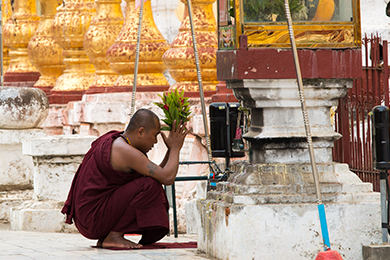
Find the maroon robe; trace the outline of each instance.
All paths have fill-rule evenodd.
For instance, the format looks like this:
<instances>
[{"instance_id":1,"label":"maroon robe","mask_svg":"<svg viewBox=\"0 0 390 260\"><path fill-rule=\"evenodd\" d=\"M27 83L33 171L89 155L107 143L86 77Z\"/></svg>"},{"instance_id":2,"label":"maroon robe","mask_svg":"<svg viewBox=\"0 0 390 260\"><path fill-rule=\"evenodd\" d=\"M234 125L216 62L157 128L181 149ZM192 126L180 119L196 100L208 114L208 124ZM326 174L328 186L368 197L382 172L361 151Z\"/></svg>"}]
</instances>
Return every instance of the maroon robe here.
<instances>
[{"instance_id":1,"label":"maroon robe","mask_svg":"<svg viewBox=\"0 0 390 260\"><path fill-rule=\"evenodd\" d=\"M75 175L68 196L67 200L61 212L67 214L66 223L72 224L74 220L76 226L82 235L90 239L104 239L110 231L130 233L145 234L156 236L163 236L168 233L169 224L167 215L168 205L167 199L161 184L155 179L133 172L128 173L119 171L113 169L110 163L110 158L112 142L124 132L112 131L100 137L93 142L91 148L86 154ZM152 243L162 238L162 237L150 238L155 241L149 241Z\"/></svg>"}]
</instances>

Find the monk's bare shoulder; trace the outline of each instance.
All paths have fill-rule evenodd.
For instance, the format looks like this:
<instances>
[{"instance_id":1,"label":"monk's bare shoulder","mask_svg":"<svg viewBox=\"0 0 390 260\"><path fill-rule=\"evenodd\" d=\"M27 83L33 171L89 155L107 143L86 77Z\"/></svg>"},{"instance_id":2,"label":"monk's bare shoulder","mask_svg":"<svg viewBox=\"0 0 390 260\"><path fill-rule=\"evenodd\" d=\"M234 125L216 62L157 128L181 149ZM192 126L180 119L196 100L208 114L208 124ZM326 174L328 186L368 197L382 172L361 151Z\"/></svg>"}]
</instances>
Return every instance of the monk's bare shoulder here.
<instances>
[{"instance_id":1,"label":"monk's bare shoulder","mask_svg":"<svg viewBox=\"0 0 390 260\"><path fill-rule=\"evenodd\" d=\"M146 155L139 150L129 145L128 144L117 139L113 142L111 152L111 156L110 161L113 169L120 171L127 172L135 171L143 175L155 178L158 171L162 168L148 159Z\"/></svg>"},{"instance_id":2,"label":"monk's bare shoulder","mask_svg":"<svg viewBox=\"0 0 390 260\"><path fill-rule=\"evenodd\" d=\"M116 170L125 172L129 172L136 168L138 163L145 163L149 161L145 155L137 149L131 146L124 142L121 139L117 139L112 142L110 161L112 167Z\"/></svg>"}]
</instances>

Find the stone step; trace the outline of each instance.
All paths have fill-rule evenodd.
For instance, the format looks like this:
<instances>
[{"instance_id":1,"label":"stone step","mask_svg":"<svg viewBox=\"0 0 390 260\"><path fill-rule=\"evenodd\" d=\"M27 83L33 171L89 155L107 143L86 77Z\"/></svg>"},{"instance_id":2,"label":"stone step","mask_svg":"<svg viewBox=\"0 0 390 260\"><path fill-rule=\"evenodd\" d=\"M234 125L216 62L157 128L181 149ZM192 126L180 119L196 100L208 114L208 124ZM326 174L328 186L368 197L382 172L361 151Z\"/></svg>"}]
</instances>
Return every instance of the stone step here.
<instances>
[{"instance_id":1,"label":"stone step","mask_svg":"<svg viewBox=\"0 0 390 260\"><path fill-rule=\"evenodd\" d=\"M286 203L290 204L295 203L317 203L317 198L315 194L273 194L243 195L237 194L225 193L209 192L207 199L220 201L224 201L228 203L239 204L251 205L268 204L273 204ZM336 201L337 196L336 192L331 194L322 194L322 202L332 202Z\"/></svg>"},{"instance_id":2,"label":"stone step","mask_svg":"<svg viewBox=\"0 0 390 260\"><path fill-rule=\"evenodd\" d=\"M33 195L33 191L34 190L31 189L27 190L21 190L1 191L0 194L0 221L4 223L9 223L10 221L10 212L11 208L16 207L20 205L25 201L27 200L31 200Z\"/></svg>"},{"instance_id":3,"label":"stone step","mask_svg":"<svg viewBox=\"0 0 390 260\"><path fill-rule=\"evenodd\" d=\"M31 200L23 202L20 206L11 209L10 217L11 227L12 230L34 231L47 232L64 232L69 233L78 232L74 224L72 225L65 224L65 216L61 212L63 202L53 201L39 201Z\"/></svg>"},{"instance_id":4,"label":"stone step","mask_svg":"<svg viewBox=\"0 0 390 260\"><path fill-rule=\"evenodd\" d=\"M217 184L217 191L227 192L232 193L245 195L258 194L315 194L315 186L312 184L300 184L278 185L247 185L237 184L225 182L222 182ZM320 184L321 193L337 193L342 192L342 185L339 183L326 183L324 184ZM365 187L362 191L366 191Z\"/></svg>"},{"instance_id":5,"label":"stone step","mask_svg":"<svg viewBox=\"0 0 390 260\"><path fill-rule=\"evenodd\" d=\"M241 195L226 193L210 192L207 198L208 200L223 201L227 203L249 205L270 204L289 203L287 204L302 203L317 203L317 196L314 194L271 194L245 195ZM327 203L365 203L378 202L380 199L380 193L376 192L369 192L365 193L343 193L321 194L322 202Z\"/></svg>"}]
</instances>

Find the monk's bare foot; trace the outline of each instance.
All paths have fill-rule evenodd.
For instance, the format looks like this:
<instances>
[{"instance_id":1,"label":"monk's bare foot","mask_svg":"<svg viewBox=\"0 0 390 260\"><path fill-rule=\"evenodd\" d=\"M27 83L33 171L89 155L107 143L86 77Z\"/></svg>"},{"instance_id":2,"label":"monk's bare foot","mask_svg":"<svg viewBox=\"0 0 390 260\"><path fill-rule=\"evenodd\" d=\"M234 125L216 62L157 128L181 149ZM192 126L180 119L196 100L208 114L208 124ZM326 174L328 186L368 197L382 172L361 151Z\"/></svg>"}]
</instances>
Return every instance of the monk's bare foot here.
<instances>
[{"instance_id":1,"label":"monk's bare foot","mask_svg":"<svg viewBox=\"0 0 390 260\"><path fill-rule=\"evenodd\" d=\"M120 232L115 232L111 231L107 237L102 241L98 239L97 245L98 247L109 248L123 248L127 249L136 248L141 248L142 246L124 238L124 233Z\"/></svg>"}]
</instances>

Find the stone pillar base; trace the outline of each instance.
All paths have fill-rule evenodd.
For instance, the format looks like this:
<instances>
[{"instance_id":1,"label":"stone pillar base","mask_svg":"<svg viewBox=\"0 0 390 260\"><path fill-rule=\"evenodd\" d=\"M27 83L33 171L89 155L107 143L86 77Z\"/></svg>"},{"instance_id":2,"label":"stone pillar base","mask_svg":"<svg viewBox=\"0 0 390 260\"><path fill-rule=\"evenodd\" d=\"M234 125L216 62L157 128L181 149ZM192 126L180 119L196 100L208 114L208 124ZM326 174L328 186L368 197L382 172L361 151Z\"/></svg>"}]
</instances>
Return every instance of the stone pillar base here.
<instances>
[{"instance_id":1,"label":"stone pillar base","mask_svg":"<svg viewBox=\"0 0 390 260\"><path fill-rule=\"evenodd\" d=\"M76 227L65 224L65 216L61 213L61 209L67 197L71 184L74 175L85 154L96 137L90 136L68 135L70 136L50 136L42 138L31 139L23 143L23 153L32 156L34 161L34 191L32 200L27 201L17 207L12 208L10 217L11 229L16 230L41 231L50 232L68 232L75 231Z\"/></svg>"},{"instance_id":2,"label":"stone pillar base","mask_svg":"<svg viewBox=\"0 0 390 260\"><path fill-rule=\"evenodd\" d=\"M283 183L288 175L278 174L274 180L279 179L279 183L268 183L267 172L264 178L259 178L260 183L256 185L249 180L233 185L241 177L250 174L254 179L254 175L244 170L234 176L229 183L219 183L217 192L209 192L207 200L197 200L197 206L200 213L198 217L198 249L217 259L255 259L301 260L314 259L319 251L323 251L323 244L316 200L314 189L304 185L300 186L299 181L295 180L298 185ZM362 260L362 244L375 244L381 242L381 225L379 193L372 192L372 185L368 183L362 183L355 174L349 171L347 165L341 164L334 164L334 170L335 183L321 181L321 189L324 195L326 213L332 249L338 251L344 259ZM298 171L290 175L302 178Z\"/></svg>"},{"instance_id":3,"label":"stone pillar base","mask_svg":"<svg viewBox=\"0 0 390 260\"><path fill-rule=\"evenodd\" d=\"M383 244L381 245L369 245L363 246L363 260L384 260L389 258L390 252L390 245L388 244Z\"/></svg>"},{"instance_id":4,"label":"stone pillar base","mask_svg":"<svg viewBox=\"0 0 390 260\"><path fill-rule=\"evenodd\" d=\"M10 212L11 208L17 207L19 206L25 201L31 200L33 195L33 190L31 189L27 189L29 190L16 190L0 191L0 222L7 223L10 221Z\"/></svg>"},{"instance_id":5,"label":"stone pillar base","mask_svg":"<svg viewBox=\"0 0 390 260\"><path fill-rule=\"evenodd\" d=\"M27 188L31 189L33 181L33 167L34 167L32 158L23 154L22 149L22 142L32 139L45 136L43 130L39 129L11 130L0 129L0 191L17 190L21 189L25 190Z\"/></svg>"},{"instance_id":6,"label":"stone pillar base","mask_svg":"<svg viewBox=\"0 0 390 260\"><path fill-rule=\"evenodd\" d=\"M65 215L62 214L61 211L63 204L57 201L45 201L43 202L31 200L25 202L18 207L11 208L11 230L26 231L53 232L64 232L69 233L74 232L78 232L75 225L71 225L65 224Z\"/></svg>"}]
</instances>

